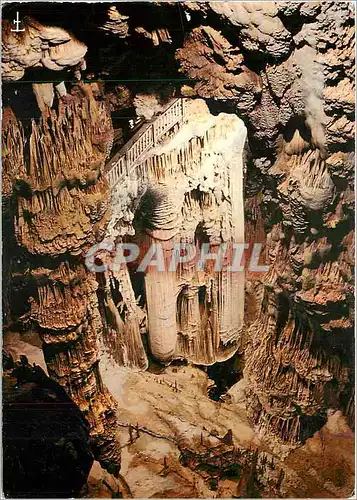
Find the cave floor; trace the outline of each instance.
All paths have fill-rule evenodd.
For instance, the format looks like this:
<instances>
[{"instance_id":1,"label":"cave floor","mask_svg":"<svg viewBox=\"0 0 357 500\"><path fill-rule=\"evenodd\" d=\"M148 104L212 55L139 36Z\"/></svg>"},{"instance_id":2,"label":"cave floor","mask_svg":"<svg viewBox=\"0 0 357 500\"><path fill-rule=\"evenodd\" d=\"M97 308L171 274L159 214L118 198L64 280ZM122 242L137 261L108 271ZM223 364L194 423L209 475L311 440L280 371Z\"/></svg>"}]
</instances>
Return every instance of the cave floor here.
<instances>
[{"instance_id":1,"label":"cave floor","mask_svg":"<svg viewBox=\"0 0 357 500\"><path fill-rule=\"evenodd\" d=\"M354 479L354 439L343 415L339 412L332 413L325 426L301 447L293 451L283 463L279 454L268 448L250 426L247 420L244 397L244 380L240 381L229 390L224 401L216 402L207 398L207 387L212 383L205 372L193 366L169 366L160 373L137 372L124 368L115 367L108 362L101 365L104 382L118 402L118 437L122 446L122 466L121 473L126 480L134 498L231 498L239 495L236 480L222 479L214 490L210 489L207 476L182 465L179 460L181 449L204 453L208 448L220 446L220 439L232 428L233 444L239 448L256 449L271 454L285 473L279 497L341 498L350 496L353 489ZM136 426L140 429L137 435Z\"/></svg>"},{"instance_id":2,"label":"cave floor","mask_svg":"<svg viewBox=\"0 0 357 500\"><path fill-rule=\"evenodd\" d=\"M235 494L236 482L224 479L219 486L222 491L213 491L208 488L203 476L180 464L179 458L181 449L201 450L218 446L222 437L232 428L233 442L244 447L256 447L260 443L246 420L244 401L236 402L228 395L229 403L212 401L207 396L207 387L211 382L203 371L192 366L169 366L160 374L136 372L123 368L114 367L107 362L102 369L103 380L118 402L118 437L122 446L122 466L121 473L126 479L134 497L172 497L189 498L222 496L224 490L229 497ZM137 436L136 426L140 428ZM129 432L129 424L132 428Z\"/></svg>"}]
</instances>

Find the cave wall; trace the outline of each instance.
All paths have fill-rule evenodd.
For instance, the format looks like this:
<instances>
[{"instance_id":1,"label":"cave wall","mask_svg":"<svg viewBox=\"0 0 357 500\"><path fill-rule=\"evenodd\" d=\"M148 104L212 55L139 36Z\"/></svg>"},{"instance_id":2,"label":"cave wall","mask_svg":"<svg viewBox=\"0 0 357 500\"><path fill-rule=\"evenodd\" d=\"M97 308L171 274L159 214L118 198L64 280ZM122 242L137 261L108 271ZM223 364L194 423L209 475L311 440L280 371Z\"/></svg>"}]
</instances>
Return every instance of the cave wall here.
<instances>
[{"instance_id":1,"label":"cave wall","mask_svg":"<svg viewBox=\"0 0 357 500\"><path fill-rule=\"evenodd\" d=\"M26 357L22 354L19 362L15 362L6 350L3 354L3 372L2 376L3 392L3 425L2 429L4 466L3 471L3 491L7 497L18 498L64 498L81 496L84 487L93 462L93 456L90 439L89 425L79 408L68 395L61 385L49 378L41 367L35 363L31 366Z\"/></svg>"},{"instance_id":2,"label":"cave wall","mask_svg":"<svg viewBox=\"0 0 357 500\"><path fill-rule=\"evenodd\" d=\"M176 54L186 74L199 80L193 88L196 93L207 98L231 99L230 105L246 122L250 147L250 166L247 171L246 190L246 210L251 216L251 200L259 200L261 209L253 221L247 216L247 233L260 239L259 226L265 226L265 244L270 270L264 277L249 275L247 280L256 292L257 318L248 331L245 351L248 411L251 420L265 437L289 444L305 439L325 422L327 409L347 405L351 424L354 415L351 404L354 375L352 354L354 246L353 201L354 66L353 11L346 3L280 4L216 4L192 5L193 12L204 11L210 24L195 27ZM226 22L224 30L216 29L222 22Z\"/></svg>"},{"instance_id":3,"label":"cave wall","mask_svg":"<svg viewBox=\"0 0 357 500\"><path fill-rule=\"evenodd\" d=\"M112 124L106 103L95 100L90 86L79 82L72 96L64 99L60 91L55 105L41 99L44 95L42 84L35 88L28 87L33 99L32 120L27 120L16 105L16 87L11 87L4 115L2 135L3 159L3 199L9 219L8 229L11 240L5 246L5 257L10 263L10 280L5 286L14 301L22 303L16 314L40 334L49 375L65 388L89 421L98 456L105 463L120 463L120 454L113 439L115 402L102 383L99 368L98 332L102 329L96 293L98 283L85 267L83 255L90 246L103 237L108 218L109 189L102 172L113 138ZM37 49L39 59L47 49L34 44L34 40L43 42L47 35L53 46L60 42L61 50L54 55L60 63L76 71L77 61L76 49L84 45L71 39L69 33L42 26L28 19L21 42L23 49L30 47L27 56L18 61L19 53L5 55L5 79L15 81L22 75L14 67L34 64L35 55L30 58L32 48ZM18 245L16 271L11 258L11 245L14 241ZM11 46L12 36L6 28L7 47ZM4 308L9 311L8 323L11 323L11 304ZM61 36L71 40L67 43L57 38ZM54 84L43 84L51 86L54 94ZM9 294L5 292L5 302Z\"/></svg>"},{"instance_id":4,"label":"cave wall","mask_svg":"<svg viewBox=\"0 0 357 500\"><path fill-rule=\"evenodd\" d=\"M128 2L110 9L105 5L97 6L90 17L82 3L80 16L72 16L80 7L67 5L58 16L63 26L70 24L76 37L49 28L52 10L33 7L38 22L29 22L22 42L31 58L13 52L13 43L5 53L7 79L14 82L24 74L57 71L57 86L36 86L32 89L39 107L35 121L20 125L14 92L6 101L12 109L4 113L3 130L5 214L13 241L17 241L16 260L9 258L6 270L15 287L5 290L7 315L37 324L45 343L46 360L52 375L70 386L71 395L90 413L95 429L106 408L114 408L99 378L97 340L107 337L114 346L118 362L145 369L148 360L140 338L146 316L138 308L131 275L125 268L120 276L96 277L85 268L82 259L89 246L108 236L104 230L109 217L109 191L101 172L112 143L111 121L102 98L115 110L135 107L135 96L143 93L160 98L175 95L205 99L212 113L227 112L243 118L248 134L247 167L244 181L245 233L251 242L263 242L269 273L246 273L246 327L241 333L246 366L248 413L251 421L268 439L294 446L323 425L328 408L341 407L353 421L353 345L354 93L354 13L350 3L333 2L279 3L163 3L134 5ZM85 71L83 41L88 47L86 76L130 81L104 84L104 97L90 92L99 86L78 84L68 93L62 83L69 68L79 78L79 70ZM143 194L135 184L117 193L130 208L122 237L132 226L136 198ZM180 333L177 354L196 362L201 361L208 346L190 348ZM115 327L108 332L108 320L100 321L97 287L112 309ZM120 281L129 316L123 321L112 298L111 281L115 289ZM188 287L179 297L180 311L197 298L197 289ZM182 206L191 206L202 219L202 210L193 189ZM160 154L153 162L155 184L164 171ZM145 234L146 243L159 240L159 225ZM24 298L24 311L14 310L16 291ZM60 43L62 48L48 55L48 43ZM160 330L149 311L149 330ZM217 352L203 361L209 364L221 359ZM179 313L181 329L185 330L186 315ZM149 289L153 275L149 272L144 288ZM173 341L165 350L172 359ZM70 370L69 355L78 361ZM179 292L171 282L171 296Z\"/></svg>"}]
</instances>

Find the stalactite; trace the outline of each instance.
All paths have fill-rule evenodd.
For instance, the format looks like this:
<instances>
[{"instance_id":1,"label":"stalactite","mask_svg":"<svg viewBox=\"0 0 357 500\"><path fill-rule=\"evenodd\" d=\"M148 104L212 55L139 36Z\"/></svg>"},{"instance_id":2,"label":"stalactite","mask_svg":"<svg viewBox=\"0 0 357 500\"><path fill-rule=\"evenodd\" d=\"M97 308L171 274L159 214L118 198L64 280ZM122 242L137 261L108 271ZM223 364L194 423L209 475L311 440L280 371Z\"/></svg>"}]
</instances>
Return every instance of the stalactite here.
<instances>
[{"instance_id":1,"label":"stalactite","mask_svg":"<svg viewBox=\"0 0 357 500\"><path fill-rule=\"evenodd\" d=\"M97 283L83 264L82 255L96 240L96 230L104 231L108 201L108 185L101 176L112 131L111 120L104 104L95 101L88 86L82 85L85 97L75 97L68 103L60 102L57 110L45 109L38 120L32 120L28 140L29 156L25 156L24 147L25 136L22 126L11 114L3 137L7 142L11 138L21 139L21 144L10 149L8 160L17 160L16 154L22 153L21 161L7 170L8 192L13 194L17 204L17 216L14 221L16 242L29 253L29 267L27 277L34 291L29 300L31 320L40 333L49 374L63 386L89 419L92 438L101 442L96 455L105 463L120 463L120 451L114 438L115 430L115 403L101 381L98 365L99 359L97 335L101 328L96 295ZM39 255L46 258L44 267L39 267L35 257Z\"/></svg>"}]
</instances>

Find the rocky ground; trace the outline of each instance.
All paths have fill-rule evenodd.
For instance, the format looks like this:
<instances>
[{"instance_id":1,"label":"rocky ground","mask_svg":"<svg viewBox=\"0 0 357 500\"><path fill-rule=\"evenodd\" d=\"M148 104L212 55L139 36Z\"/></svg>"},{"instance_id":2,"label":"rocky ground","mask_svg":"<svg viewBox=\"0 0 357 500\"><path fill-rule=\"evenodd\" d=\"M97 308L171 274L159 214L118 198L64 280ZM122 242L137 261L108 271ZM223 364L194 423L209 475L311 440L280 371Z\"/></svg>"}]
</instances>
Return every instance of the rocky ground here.
<instances>
[{"instance_id":1,"label":"rocky ground","mask_svg":"<svg viewBox=\"0 0 357 500\"><path fill-rule=\"evenodd\" d=\"M208 448L220 450L223 454L221 439L232 429L232 445L224 445L224 451L237 447L242 450L258 449L263 455L267 453L276 462L275 470L284 469L285 476L280 488L280 497L341 497L350 495L353 487L353 434L340 411L331 414L326 425L299 449L292 452L284 464L279 459L279 453L275 453L254 431L248 423L244 395L245 381L241 380L231 388L224 397L224 401L216 402L207 398L207 387L213 383L202 369L192 366L170 366L156 373L151 372L139 373L123 368L117 369L106 359L103 379L118 403L118 436L122 449L122 465L121 474L125 477L133 497L228 498L238 494L239 480L220 479L215 489L210 489L210 476L201 471L183 467L180 458L183 449L188 449L204 455Z\"/></svg>"},{"instance_id":2,"label":"rocky ground","mask_svg":"<svg viewBox=\"0 0 357 500\"><path fill-rule=\"evenodd\" d=\"M202 477L181 465L179 458L183 448L204 450L207 446L216 447L221 442L216 436L223 437L230 428L234 429L233 438L236 442L248 446L255 441L255 436L246 419L244 407L240 403L226 404L216 403L207 398L207 387L210 382L203 371L192 366L170 366L160 373L136 373L125 368L115 369L108 363L103 371L103 379L119 403L118 420L119 426L118 435L122 448L122 466L121 473L126 479L135 498L146 497L176 496L183 497L214 497L214 492L210 491ZM137 436L136 426L140 428ZM131 433L133 443L129 442Z\"/></svg>"}]
</instances>

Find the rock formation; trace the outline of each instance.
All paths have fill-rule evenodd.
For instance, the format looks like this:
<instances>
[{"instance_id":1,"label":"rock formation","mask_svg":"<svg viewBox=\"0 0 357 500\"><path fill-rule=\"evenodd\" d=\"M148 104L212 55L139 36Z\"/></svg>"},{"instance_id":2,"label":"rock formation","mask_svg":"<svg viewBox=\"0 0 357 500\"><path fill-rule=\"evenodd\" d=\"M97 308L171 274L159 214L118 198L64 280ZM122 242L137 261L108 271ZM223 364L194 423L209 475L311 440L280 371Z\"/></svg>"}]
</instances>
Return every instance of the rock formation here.
<instances>
[{"instance_id":1,"label":"rock formation","mask_svg":"<svg viewBox=\"0 0 357 500\"><path fill-rule=\"evenodd\" d=\"M189 76L198 80L194 87L196 93L205 97L228 99L247 124L252 168L247 170L246 198L259 197L261 209L255 215L254 225L265 226L267 234L265 245L271 268L264 278L248 273L247 279L255 288L255 298L258 317L247 334L245 377L250 381L247 397L250 417L264 435L279 437L283 442L292 443L304 439L325 420L327 408L338 406L345 398L344 393L353 381L352 360L349 354L352 336L353 226L353 212L351 194L353 190L352 151L353 110L349 103L353 101L353 21L350 6L338 4L218 4L187 4L192 11L201 10L213 17L211 25L194 28L177 54L182 68ZM251 238L261 238L252 225L247 199L247 232ZM227 27L220 33L211 26L224 21ZM337 165L346 165L343 174ZM228 26L238 27L234 33Z\"/></svg>"},{"instance_id":2,"label":"rock formation","mask_svg":"<svg viewBox=\"0 0 357 500\"><path fill-rule=\"evenodd\" d=\"M175 359L208 366L239 356L244 368L246 410L251 425L269 448L283 457L319 431L333 412L342 411L351 426L354 418L353 300L354 288L354 15L351 3L335 2L223 2L162 2L142 4L126 3L82 6L84 18L76 19L77 7L69 4L51 20L51 8L23 18L24 33L11 33L11 15L4 21L3 40L4 103L3 124L3 225L8 236L4 250L4 319L8 330L34 330L41 336L48 374L63 386L87 417L102 466L120 463L115 440L115 402L103 384L100 372L102 358L116 366L144 372L153 361L166 366ZM245 242L251 246L245 256L249 262L254 242L262 245L259 263L268 266L267 272L257 272L245 265L245 272L229 272L227 262L217 271L212 260L202 271L196 261L172 263L172 254L181 257L179 244L191 245L199 254L210 243L210 252ZM116 250L131 243L139 246L141 254L126 264ZM254 471L253 461L240 487L244 495ZM149 254L149 265L141 269L140 262ZM162 255L165 270L157 268ZM19 98L27 102L20 111Z\"/></svg>"},{"instance_id":3,"label":"rock formation","mask_svg":"<svg viewBox=\"0 0 357 500\"><path fill-rule=\"evenodd\" d=\"M62 71L70 68L74 68L79 65L81 69L85 69L84 57L87 51L87 47L68 32L58 27L44 26L37 22L36 20L29 17L24 17L21 21L21 32L18 33L13 30L13 24L5 18L3 26L4 36L3 55L2 60L3 78L5 82L20 80L24 76L26 68L45 68L52 71Z\"/></svg>"},{"instance_id":4,"label":"rock formation","mask_svg":"<svg viewBox=\"0 0 357 500\"><path fill-rule=\"evenodd\" d=\"M115 404L102 383L99 369L98 336L101 326L96 293L97 282L84 266L83 253L102 236L108 216L108 186L102 175L105 160L112 142L112 125L105 103L94 100L90 85L78 84L69 100L58 102L57 109L44 108L37 120L33 119L30 124L21 122L9 106L4 110L3 133L3 191L5 207L10 219L8 229L19 247L18 256L17 282L22 281L18 298L25 287L27 301L21 310L37 328L43 341L43 347L50 376L62 384L86 416L91 426L92 437L98 442L98 455L104 463L116 462L120 459L112 437ZM10 248L5 247L5 254L10 261Z\"/></svg>"},{"instance_id":5,"label":"rock formation","mask_svg":"<svg viewBox=\"0 0 357 500\"><path fill-rule=\"evenodd\" d=\"M214 259L199 270L198 261L203 243L209 243L218 253L221 243L244 243L244 232L242 186L243 172L242 154L246 133L242 122L234 116L221 114L213 118L202 100L185 103L184 122L173 138L161 136L161 142L148 152L130 174L117 181L112 190L112 215L107 234L108 241L117 237L120 241L132 232L131 219L137 205L134 223L137 242L149 264L144 277L148 322L149 349L155 358L165 363L175 358L183 358L199 364L210 364L227 359L235 352L240 342L243 323L244 295L244 278L242 272L229 273L227 262L221 271L216 272ZM114 327L122 340L118 345L124 365L146 368L146 356L141 343L138 309L126 269L110 271L102 287L110 291L109 281L115 294L122 297L121 308L125 308L123 322L118 312L114 313L114 323L107 326L106 337ZM197 257L181 263L176 254L184 244L192 246ZM164 269L154 264L156 251L162 253ZM139 263L131 269L140 273L144 261L139 259ZM112 301L106 293L106 308L112 310ZM173 184L179 187L173 191Z\"/></svg>"}]
</instances>

